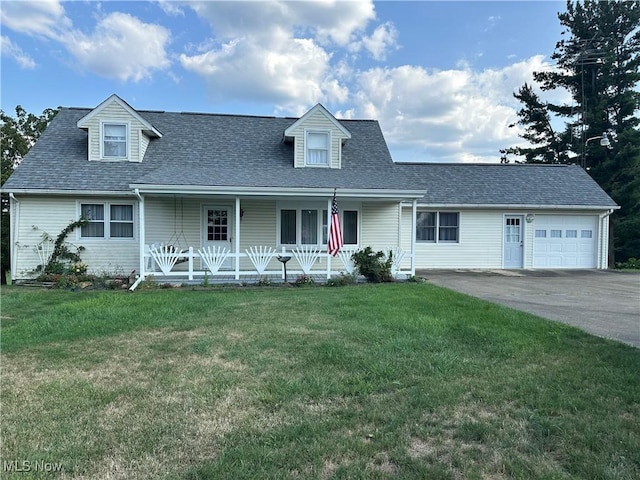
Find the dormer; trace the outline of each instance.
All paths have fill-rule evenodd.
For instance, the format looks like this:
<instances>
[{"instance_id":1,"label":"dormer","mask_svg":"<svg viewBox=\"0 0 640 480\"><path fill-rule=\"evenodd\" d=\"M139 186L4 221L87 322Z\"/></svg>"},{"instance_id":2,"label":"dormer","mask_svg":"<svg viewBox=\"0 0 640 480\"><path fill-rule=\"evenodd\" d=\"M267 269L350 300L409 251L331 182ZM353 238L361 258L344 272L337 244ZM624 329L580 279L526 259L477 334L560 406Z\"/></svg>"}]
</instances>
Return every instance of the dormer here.
<instances>
[{"instance_id":1,"label":"dormer","mask_svg":"<svg viewBox=\"0 0 640 480\"><path fill-rule=\"evenodd\" d=\"M333 168L340 169L342 165L342 145L351 137L351 133L329 112L321 104L317 104L285 130L284 136L286 141L294 141L294 168Z\"/></svg>"},{"instance_id":2,"label":"dormer","mask_svg":"<svg viewBox=\"0 0 640 480\"><path fill-rule=\"evenodd\" d=\"M108 161L117 162L122 161L141 162L151 139L159 138L163 135L152 125L138 114L130 105L114 94L100 104L77 122L77 127L88 131L88 161Z\"/></svg>"}]
</instances>

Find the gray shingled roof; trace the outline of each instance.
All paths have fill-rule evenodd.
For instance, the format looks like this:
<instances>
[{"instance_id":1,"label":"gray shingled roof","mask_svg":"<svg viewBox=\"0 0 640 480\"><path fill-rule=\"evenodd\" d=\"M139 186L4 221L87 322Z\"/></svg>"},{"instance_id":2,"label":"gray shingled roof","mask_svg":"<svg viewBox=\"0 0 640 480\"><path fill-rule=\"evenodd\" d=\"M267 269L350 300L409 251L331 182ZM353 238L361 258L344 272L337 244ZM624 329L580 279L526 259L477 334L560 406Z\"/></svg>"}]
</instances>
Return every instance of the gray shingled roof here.
<instances>
[{"instance_id":1,"label":"gray shingled roof","mask_svg":"<svg viewBox=\"0 0 640 480\"><path fill-rule=\"evenodd\" d=\"M426 189L426 195L418 202L422 204L483 205L577 206L617 207L616 204L582 168L576 165L508 164L424 164L397 164L407 169L416 187Z\"/></svg>"},{"instance_id":2,"label":"gray shingled roof","mask_svg":"<svg viewBox=\"0 0 640 480\"><path fill-rule=\"evenodd\" d=\"M284 131L297 119L265 117L156 112L138 111L140 115L162 132L162 138L150 141L143 163L117 162L87 162L87 133L77 128L76 121L91 111L87 109L62 109L5 185L5 189L85 190L130 191L129 184L208 186L343 188L384 189L406 189L402 177L394 174L398 167L393 163L378 122L369 120L343 120L343 124L354 136L343 145L342 169L293 168L293 145L283 141Z\"/></svg>"},{"instance_id":3,"label":"gray shingled roof","mask_svg":"<svg viewBox=\"0 0 640 480\"><path fill-rule=\"evenodd\" d=\"M247 116L139 111L140 115L162 132L162 138L152 140L142 163L124 162L88 162L87 132L77 128L77 121L92 110L63 108L3 187L5 191L30 190L131 192L130 184L239 187L286 187L427 190L421 203L464 205L556 205L613 207L616 203L578 166L455 164L394 164L378 123L371 120L339 120L353 135L343 146L342 169L293 168L293 146L283 141L284 131L298 119Z\"/></svg>"}]
</instances>

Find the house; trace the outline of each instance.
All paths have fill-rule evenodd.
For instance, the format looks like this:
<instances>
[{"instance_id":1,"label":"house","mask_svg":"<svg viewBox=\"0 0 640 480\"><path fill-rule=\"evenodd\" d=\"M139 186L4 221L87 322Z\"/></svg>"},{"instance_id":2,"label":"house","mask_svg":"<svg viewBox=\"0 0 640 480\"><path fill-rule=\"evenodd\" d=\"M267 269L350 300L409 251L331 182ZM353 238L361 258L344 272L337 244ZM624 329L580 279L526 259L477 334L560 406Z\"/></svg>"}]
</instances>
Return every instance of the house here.
<instances>
[{"instance_id":1,"label":"house","mask_svg":"<svg viewBox=\"0 0 640 480\"><path fill-rule=\"evenodd\" d=\"M115 94L92 109L62 108L2 189L9 194L11 211L12 279L25 279L35 275L51 250L43 231L54 237L67 225L84 216L90 223L72 232L67 241L85 247L81 257L93 273L137 270L141 277L202 279L205 275L240 280L249 277L282 276L285 258L290 275L308 274L326 277L354 270L350 254L362 247L394 252L394 273L407 276L422 268L607 268L609 216L617 206L584 171L578 166L442 164L394 164L377 120L338 120L319 103L299 118L286 118L135 110ZM344 248L335 258L327 254L327 235L334 193L337 199L344 240Z\"/></svg>"}]
</instances>

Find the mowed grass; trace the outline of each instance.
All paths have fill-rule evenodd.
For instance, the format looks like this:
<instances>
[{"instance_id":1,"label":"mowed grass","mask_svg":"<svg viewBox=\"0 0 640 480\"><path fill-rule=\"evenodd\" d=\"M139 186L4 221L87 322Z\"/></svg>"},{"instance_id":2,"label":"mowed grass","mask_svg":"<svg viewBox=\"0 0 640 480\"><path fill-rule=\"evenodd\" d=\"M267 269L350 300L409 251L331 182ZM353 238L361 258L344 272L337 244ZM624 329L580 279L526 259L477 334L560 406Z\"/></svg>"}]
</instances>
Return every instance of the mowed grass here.
<instances>
[{"instance_id":1,"label":"mowed grass","mask_svg":"<svg viewBox=\"0 0 640 480\"><path fill-rule=\"evenodd\" d=\"M591 336L572 328L426 284L388 284L333 288L227 288L139 291L135 293L46 291L11 287L2 290L1 369L2 478L162 479L169 478L200 479L395 478L418 479L640 479L640 350ZM56 474L32 467L40 462L61 463L62 471ZM8 467L21 464L30 461L30 472L12 473Z\"/></svg>"}]
</instances>

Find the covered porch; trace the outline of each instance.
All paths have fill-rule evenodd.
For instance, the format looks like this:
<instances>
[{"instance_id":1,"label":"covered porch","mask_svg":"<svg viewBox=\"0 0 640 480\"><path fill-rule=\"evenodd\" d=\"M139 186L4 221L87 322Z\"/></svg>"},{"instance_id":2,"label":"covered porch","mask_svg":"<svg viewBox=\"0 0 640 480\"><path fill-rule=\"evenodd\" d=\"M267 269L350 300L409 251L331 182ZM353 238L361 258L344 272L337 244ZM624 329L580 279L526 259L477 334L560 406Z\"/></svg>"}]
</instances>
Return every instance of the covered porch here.
<instances>
[{"instance_id":1,"label":"covered porch","mask_svg":"<svg viewBox=\"0 0 640 480\"><path fill-rule=\"evenodd\" d=\"M202 190L136 186L139 258L139 277L132 289L149 276L161 281L214 281L218 280L244 282L259 279L278 280L293 280L302 275L317 279L355 273L351 255L359 249L370 245L374 251L393 252L393 274L399 277L415 275L415 224L417 200L425 192L381 190L373 191L338 189L337 199L345 245L335 257L327 252L327 236L331 218L331 205L334 191L327 189L256 189L241 192L219 189ZM402 248L402 202L411 201L413 206L411 215L412 233L411 249Z\"/></svg>"}]
</instances>

